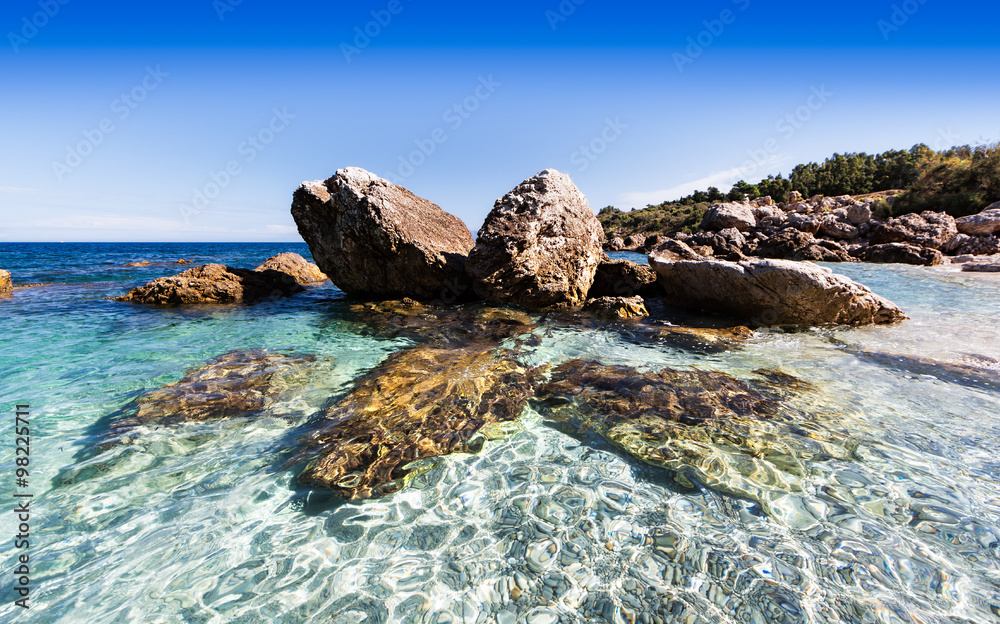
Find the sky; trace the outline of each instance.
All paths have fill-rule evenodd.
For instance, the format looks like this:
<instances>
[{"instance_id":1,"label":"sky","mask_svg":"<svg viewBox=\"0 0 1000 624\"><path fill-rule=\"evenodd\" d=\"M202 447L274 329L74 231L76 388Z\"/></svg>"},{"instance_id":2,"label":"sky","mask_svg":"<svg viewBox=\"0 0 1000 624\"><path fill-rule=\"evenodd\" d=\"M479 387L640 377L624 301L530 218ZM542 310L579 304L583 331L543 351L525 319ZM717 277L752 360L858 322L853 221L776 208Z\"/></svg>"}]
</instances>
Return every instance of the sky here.
<instances>
[{"instance_id":1,"label":"sky","mask_svg":"<svg viewBox=\"0 0 1000 624\"><path fill-rule=\"evenodd\" d=\"M715 185L724 191L741 178L751 182L836 153L904 149L921 142L936 148L1000 141L1000 41L997 3L930 0L782 2L715 0L697 3L571 0L483 2L194 0L154 3L71 0L5 0L0 8L0 121L0 241L301 241L289 211L293 191L303 181L329 178L341 167L359 166L406 187L463 219L474 234L498 197L546 167L568 173L596 210L609 205L625 209L666 201Z\"/></svg>"}]
</instances>

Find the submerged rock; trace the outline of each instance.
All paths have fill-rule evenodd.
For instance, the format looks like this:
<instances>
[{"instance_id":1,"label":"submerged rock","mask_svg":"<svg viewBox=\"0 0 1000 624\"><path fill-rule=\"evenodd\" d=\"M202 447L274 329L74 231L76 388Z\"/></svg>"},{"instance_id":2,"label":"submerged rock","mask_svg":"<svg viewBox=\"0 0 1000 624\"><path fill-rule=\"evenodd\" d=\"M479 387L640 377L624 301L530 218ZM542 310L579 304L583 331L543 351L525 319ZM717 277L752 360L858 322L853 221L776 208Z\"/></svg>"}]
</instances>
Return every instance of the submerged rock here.
<instances>
[{"instance_id":1,"label":"submerged rock","mask_svg":"<svg viewBox=\"0 0 1000 624\"><path fill-rule=\"evenodd\" d=\"M129 267L140 267L147 266L151 264L149 261L138 261L126 263L122 266Z\"/></svg>"},{"instance_id":2,"label":"submerged rock","mask_svg":"<svg viewBox=\"0 0 1000 624\"><path fill-rule=\"evenodd\" d=\"M663 260L654 255L649 260L667 294L667 303L677 307L723 313L750 320L759 325L793 324L798 325L890 323L907 318L896 305L873 293L866 287L824 268L808 263L777 260L763 260L734 263L715 260L671 262Z\"/></svg>"},{"instance_id":3,"label":"submerged rock","mask_svg":"<svg viewBox=\"0 0 1000 624\"><path fill-rule=\"evenodd\" d=\"M601 262L598 266L594 276L594 281L588 293L588 298L613 297L632 297L638 295L646 297L661 296L662 290L657 283L657 277L654 271L648 266L621 259Z\"/></svg>"},{"instance_id":4,"label":"submerged rock","mask_svg":"<svg viewBox=\"0 0 1000 624\"><path fill-rule=\"evenodd\" d=\"M385 495L402 487L411 463L419 459L477 450L481 439L476 434L486 425L514 420L520 416L535 383L536 371L523 364L512 351L491 349L482 343L472 343L460 348L422 346L392 354L383 363L357 380L348 395L327 411L317 430L305 442L306 449L295 458L315 457L297 479L303 485L330 489L347 500Z\"/></svg>"},{"instance_id":5,"label":"submerged rock","mask_svg":"<svg viewBox=\"0 0 1000 624\"><path fill-rule=\"evenodd\" d=\"M111 299L118 301L165 305L204 303L223 303L250 302L264 298L288 296L304 290L289 274L272 270L254 271L215 264L207 264L187 270L175 276L158 278L142 286L133 289L125 295Z\"/></svg>"},{"instance_id":6,"label":"submerged rock","mask_svg":"<svg viewBox=\"0 0 1000 624\"><path fill-rule=\"evenodd\" d=\"M641 296L632 297L602 297L588 300L584 307L584 311L600 318L612 320L621 320L644 317L650 315Z\"/></svg>"},{"instance_id":7,"label":"submerged rock","mask_svg":"<svg viewBox=\"0 0 1000 624\"><path fill-rule=\"evenodd\" d=\"M11 292L13 288L10 272L4 270L0 270L0 293L4 293Z\"/></svg>"},{"instance_id":8,"label":"submerged rock","mask_svg":"<svg viewBox=\"0 0 1000 624\"><path fill-rule=\"evenodd\" d=\"M487 341L497 343L505 339L528 333L537 327L529 315L519 310L486 306L479 304L458 304L449 306L421 303L411 299L351 304L350 310L355 319L367 325L375 335L386 338L407 337L423 342L446 343L462 343Z\"/></svg>"},{"instance_id":9,"label":"submerged rock","mask_svg":"<svg viewBox=\"0 0 1000 624\"><path fill-rule=\"evenodd\" d=\"M311 284L325 281L329 278L314 264L305 260L300 254L285 252L269 258L254 270L258 272L268 270L280 271L293 277L298 284Z\"/></svg>"},{"instance_id":10,"label":"submerged rock","mask_svg":"<svg viewBox=\"0 0 1000 624\"><path fill-rule=\"evenodd\" d=\"M465 275L466 256L474 245L470 232L462 221L429 201L360 168L345 168L324 182L305 182L295 191L291 211L301 236L307 243L318 266L338 288L351 295L385 298L412 297L418 299L445 299L468 294L469 282Z\"/></svg>"},{"instance_id":11,"label":"submerged rock","mask_svg":"<svg viewBox=\"0 0 1000 624\"><path fill-rule=\"evenodd\" d=\"M144 394L123 410L126 415L113 421L107 437L117 438L140 425L172 425L185 422L214 420L249 416L260 413L274 402L287 385L278 382L278 377L315 360L313 356L290 353L251 350L231 352L213 359L204 366L191 370L180 380Z\"/></svg>"},{"instance_id":12,"label":"submerged rock","mask_svg":"<svg viewBox=\"0 0 1000 624\"><path fill-rule=\"evenodd\" d=\"M845 345L845 350L859 358L873 362L889 368L899 370L918 375L925 375L967 387L985 388L995 390L1000 388L1000 362L994 359L977 356L966 357L963 361L944 361L926 357L879 351L872 351Z\"/></svg>"},{"instance_id":13,"label":"submerged rock","mask_svg":"<svg viewBox=\"0 0 1000 624\"><path fill-rule=\"evenodd\" d=\"M467 269L477 294L487 300L500 303L510 303L535 308L554 306L577 306L584 302L593 283L596 270L604 255L602 250L603 230L585 197L565 174L549 169L523 182L496 203L479 232L475 247L469 255Z\"/></svg>"}]
</instances>

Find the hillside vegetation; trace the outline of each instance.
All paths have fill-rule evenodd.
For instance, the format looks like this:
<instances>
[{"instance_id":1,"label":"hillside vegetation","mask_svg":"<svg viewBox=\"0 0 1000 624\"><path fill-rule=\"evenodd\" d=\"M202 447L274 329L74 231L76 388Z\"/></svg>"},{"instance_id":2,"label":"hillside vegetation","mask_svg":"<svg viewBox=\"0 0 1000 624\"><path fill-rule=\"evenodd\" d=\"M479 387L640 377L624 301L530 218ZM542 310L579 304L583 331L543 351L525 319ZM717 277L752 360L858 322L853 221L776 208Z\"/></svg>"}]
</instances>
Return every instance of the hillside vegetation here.
<instances>
[{"instance_id":1,"label":"hillside vegetation","mask_svg":"<svg viewBox=\"0 0 1000 624\"><path fill-rule=\"evenodd\" d=\"M797 165L786 179L783 175L769 176L755 184L740 180L726 193L713 186L680 199L629 211L623 211L611 206L602 209L598 216L609 239L618 236L624 238L631 234L696 232L704 214L712 204L768 196L780 203L790 191L797 191L807 198L816 195L832 196L861 195L896 189L905 191L892 203L881 202L875 215L882 219L907 213L928 210L944 212L956 217L977 213L990 204L1000 200L1000 144L955 147L938 152L921 143L907 150L893 150L874 155L863 153L835 154L823 162Z\"/></svg>"}]
</instances>

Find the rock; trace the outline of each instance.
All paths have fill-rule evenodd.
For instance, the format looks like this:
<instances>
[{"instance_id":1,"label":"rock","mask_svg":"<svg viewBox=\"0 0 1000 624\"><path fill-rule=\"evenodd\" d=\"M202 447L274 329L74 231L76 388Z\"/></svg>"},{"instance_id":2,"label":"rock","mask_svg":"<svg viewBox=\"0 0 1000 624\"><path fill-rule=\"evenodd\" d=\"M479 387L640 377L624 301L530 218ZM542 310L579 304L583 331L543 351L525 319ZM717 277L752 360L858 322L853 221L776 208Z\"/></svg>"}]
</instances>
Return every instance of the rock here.
<instances>
[{"instance_id":1,"label":"rock","mask_svg":"<svg viewBox=\"0 0 1000 624\"><path fill-rule=\"evenodd\" d=\"M701 259L701 255L697 252L685 242L681 240L668 239L650 251L676 259ZM655 272L653 278L655 282Z\"/></svg>"},{"instance_id":2,"label":"rock","mask_svg":"<svg viewBox=\"0 0 1000 624\"><path fill-rule=\"evenodd\" d=\"M583 310L599 318L611 320L623 320L648 316L649 313L641 296L631 297L601 297L588 300L584 306Z\"/></svg>"},{"instance_id":3,"label":"rock","mask_svg":"<svg viewBox=\"0 0 1000 624\"><path fill-rule=\"evenodd\" d=\"M853 260L849 253L840 245L836 242L823 240L817 240L815 243L795 250L787 259L799 261L824 262L849 262Z\"/></svg>"},{"instance_id":4,"label":"rock","mask_svg":"<svg viewBox=\"0 0 1000 624\"><path fill-rule=\"evenodd\" d=\"M329 278L314 264L307 261L300 255L295 253L285 252L272 257L268 259L254 270L256 271L273 270L285 273L293 277L298 284L311 284L325 281Z\"/></svg>"},{"instance_id":5,"label":"rock","mask_svg":"<svg viewBox=\"0 0 1000 624\"><path fill-rule=\"evenodd\" d=\"M537 326L524 311L486 306L479 303L437 304L424 304L411 299L353 303L349 308L351 321L362 323L367 328L363 333L390 339L404 338L441 345L488 341L495 343L530 332Z\"/></svg>"},{"instance_id":6,"label":"rock","mask_svg":"<svg viewBox=\"0 0 1000 624\"><path fill-rule=\"evenodd\" d=\"M301 236L307 242L318 267L340 289L349 295L380 298L412 297L417 299L454 298L468 294L469 282L465 275L466 256L473 247L472 236L462 221L429 201L362 169L353 167L340 170L325 182L305 182L295 191L291 211Z\"/></svg>"},{"instance_id":7,"label":"rock","mask_svg":"<svg viewBox=\"0 0 1000 624\"><path fill-rule=\"evenodd\" d=\"M750 205L758 208L762 207L773 206L774 202L771 196L763 196L750 201Z\"/></svg>"},{"instance_id":8,"label":"rock","mask_svg":"<svg viewBox=\"0 0 1000 624\"><path fill-rule=\"evenodd\" d=\"M707 246L711 248L713 254L719 257L734 261L745 259L743 249L746 245L746 240L739 231L734 228L729 229L714 233L708 231L695 234L689 239L693 245L692 249L696 250L698 246Z\"/></svg>"},{"instance_id":9,"label":"rock","mask_svg":"<svg viewBox=\"0 0 1000 624\"><path fill-rule=\"evenodd\" d=\"M975 236L985 236L994 234L1000 231L1000 201L989 206L977 215L973 215L960 218L956 220L956 226L958 231L964 234Z\"/></svg>"},{"instance_id":10,"label":"rock","mask_svg":"<svg viewBox=\"0 0 1000 624\"><path fill-rule=\"evenodd\" d=\"M852 203L846 207L847 218L850 223L856 226L866 223L871 219L872 213L869 204L863 203Z\"/></svg>"},{"instance_id":11,"label":"rock","mask_svg":"<svg viewBox=\"0 0 1000 624\"><path fill-rule=\"evenodd\" d=\"M208 264L189 269L175 276L159 278L111 300L151 304L172 305L202 303L222 303L249 302L268 297L288 296L303 290L290 275L272 270L254 271L215 264Z\"/></svg>"},{"instance_id":12,"label":"rock","mask_svg":"<svg viewBox=\"0 0 1000 624\"><path fill-rule=\"evenodd\" d=\"M0 293L4 293L11 292L13 288L10 272L4 270L0 270Z\"/></svg>"},{"instance_id":13,"label":"rock","mask_svg":"<svg viewBox=\"0 0 1000 624\"><path fill-rule=\"evenodd\" d=\"M289 385L289 373L316 360L314 356L256 350L229 352L210 361L205 366L191 370L181 379L164 387L146 392L121 411L121 417L113 418L104 448L111 442L121 442L126 435L138 426L168 426L185 422L215 420L251 416L260 413L270 406Z\"/></svg>"},{"instance_id":14,"label":"rock","mask_svg":"<svg viewBox=\"0 0 1000 624\"><path fill-rule=\"evenodd\" d=\"M815 204L818 209L823 210L828 210L832 211L837 208L841 205L835 198L831 198L827 197L821 199Z\"/></svg>"},{"instance_id":15,"label":"rock","mask_svg":"<svg viewBox=\"0 0 1000 624\"><path fill-rule=\"evenodd\" d=\"M954 236L940 248L942 252L950 254L955 253L965 244L973 238L965 234L959 233Z\"/></svg>"},{"instance_id":16,"label":"rock","mask_svg":"<svg viewBox=\"0 0 1000 624\"><path fill-rule=\"evenodd\" d=\"M844 345L844 351L862 359L870 361L892 369L904 371L920 376L928 376L968 387L994 389L1000 389L1000 362L993 358L970 354L965 356L959 361L943 361L925 357L880 351L871 351L849 345Z\"/></svg>"},{"instance_id":17,"label":"rock","mask_svg":"<svg viewBox=\"0 0 1000 624\"><path fill-rule=\"evenodd\" d=\"M1000 263L977 263L974 262L970 263L966 263L962 265L962 271L967 272L1000 272Z\"/></svg>"},{"instance_id":18,"label":"rock","mask_svg":"<svg viewBox=\"0 0 1000 624\"><path fill-rule=\"evenodd\" d=\"M797 325L843 324L852 325L893 322L907 318L898 307L844 276L836 275L827 269L807 263L778 260L760 260L735 263L713 260L670 262L651 255L649 260L666 292L668 304L689 309L700 309L729 314L762 325L792 324Z\"/></svg>"},{"instance_id":19,"label":"rock","mask_svg":"<svg viewBox=\"0 0 1000 624\"><path fill-rule=\"evenodd\" d=\"M952 239L957 233L955 219L944 213L926 211L918 215L914 213L904 215L890 219L872 231L871 240L871 245L878 245L888 243L905 243L927 248L938 249Z\"/></svg>"},{"instance_id":20,"label":"rock","mask_svg":"<svg viewBox=\"0 0 1000 624\"><path fill-rule=\"evenodd\" d=\"M839 219L835 216L831 214L822 219L820 226L820 232L824 235L837 240L847 240L857 238L859 234L859 230L854 226L847 222Z\"/></svg>"},{"instance_id":21,"label":"rock","mask_svg":"<svg viewBox=\"0 0 1000 624\"><path fill-rule=\"evenodd\" d=\"M714 205L706 212L700 225L701 230L721 230L732 228L742 231L748 231L757 225L753 209L750 205L742 203L724 203Z\"/></svg>"},{"instance_id":22,"label":"rock","mask_svg":"<svg viewBox=\"0 0 1000 624\"><path fill-rule=\"evenodd\" d=\"M772 205L769 205L761 207L755 208L753 212L758 227L774 226L778 226L786 222L787 216L783 210Z\"/></svg>"},{"instance_id":23,"label":"rock","mask_svg":"<svg viewBox=\"0 0 1000 624\"><path fill-rule=\"evenodd\" d=\"M189 260L183 259L177 259L176 264L182 265L189 264L193 264L193 262Z\"/></svg>"},{"instance_id":24,"label":"rock","mask_svg":"<svg viewBox=\"0 0 1000 624\"><path fill-rule=\"evenodd\" d=\"M604 237L602 228L584 196L566 175L550 168L525 181L497 201L479 232L475 247L469 255L467 268L477 294L486 300L538 308L553 306L575 306L583 303L593 282L595 271L603 256L601 245Z\"/></svg>"},{"instance_id":25,"label":"rock","mask_svg":"<svg viewBox=\"0 0 1000 624\"><path fill-rule=\"evenodd\" d=\"M625 250L633 250L640 249L644 247L647 236L642 234L631 234L625 240Z\"/></svg>"},{"instance_id":26,"label":"rock","mask_svg":"<svg viewBox=\"0 0 1000 624\"><path fill-rule=\"evenodd\" d=\"M615 237L608 242L605 247L609 251L621 251L626 249L626 244L624 240L620 237Z\"/></svg>"},{"instance_id":27,"label":"rock","mask_svg":"<svg viewBox=\"0 0 1000 624\"><path fill-rule=\"evenodd\" d=\"M942 253L936 249L920 247L903 243L886 243L888 244L873 245L865 248L861 257L864 261L876 263L897 263L928 266L934 266L942 264L944 260Z\"/></svg>"},{"instance_id":28,"label":"rock","mask_svg":"<svg viewBox=\"0 0 1000 624\"><path fill-rule=\"evenodd\" d=\"M787 228L759 243L754 254L763 258L799 260L805 260L817 262L844 262L851 261L850 255L837 243L830 241L820 241L814 238L811 234L790 228Z\"/></svg>"},{"instance_id":29,"label":"rock","mask_svg":"<svg viewBox=\"0 0 1000 624\"><path fill-rule=\"evenodd\" d=\"M126 263L122 266L129 267L141 267L150 265L150 261L139 261Z\"/></svg>"},{"instance_id":30,"label":"rock","mask_svg":"<svg viewBox=\"0 0 1000 624\"><path fill-rule=\"evenodd\" d=\"M348 394L325 412L316 430L305 441L305 449L288 463L315 456L297 479L303 485L330 489L349 500L385 495L402 487L414 461L459 452L476 452L485 438L477 433L487 425L512 421L520 416L536 382L538 371L521 363L512 351L485 348L478 342L460 348L422 346L392 354L380 365L356 381Z\"/></svg>"},{"instance_id":31,"label":"rock","mask_svg":"<svg viewBox=\"0 0 1000 624\"><path fill-rule=\"evenodd\" d=\"M793 213L788 216L787 225L800 231L809 233L814 235L818 233L822 224L821 220L815 216L811 215L797 213Z\"/></svg>"},{"instance_id":32,"label":"rock","mask_svg":"<svg viewBox=\"0 0 1000 624\"><path fill-rule=\"evenodd\" d=\"M592 299L606 297L631 297L637 295L652 297L662 295L662 290L657 283L657 277L654 271L648 266L626 260L620 259L600 263L595 273L594 280L587 296Z\"/></svg>"},{"instance_id":33,"label":"rock","mask_svg":"<svg viewBox=\"0 0 1000 624\"><path fill-rule=\"evenodd\" d=\"M641 248L644 251L648 251L656 248L673 239L661 234L655 234L646 237Z\"/></svg>"},{"instance_id":34,"label":"rock","mask_svg":"<svg viewBox=\"0 0 1000 624\"><path fill-rule=\"evenodd\" d=\"M801 202L803 198L802 194L798 191L792 191L787 194L785 199L785 203L790 204Z\"/></svg>"},{"instance_id":35,"label":"rock","mask_svg":"<svg viewBox=\"0 0 1000 624\"><path fill-rule=\"evenodd\" d=\"M975 236L963 241L953 252L957 254L980 255L991 255L1000 253L1000 239L995 236Z\"/></svg>"}]
</instances>

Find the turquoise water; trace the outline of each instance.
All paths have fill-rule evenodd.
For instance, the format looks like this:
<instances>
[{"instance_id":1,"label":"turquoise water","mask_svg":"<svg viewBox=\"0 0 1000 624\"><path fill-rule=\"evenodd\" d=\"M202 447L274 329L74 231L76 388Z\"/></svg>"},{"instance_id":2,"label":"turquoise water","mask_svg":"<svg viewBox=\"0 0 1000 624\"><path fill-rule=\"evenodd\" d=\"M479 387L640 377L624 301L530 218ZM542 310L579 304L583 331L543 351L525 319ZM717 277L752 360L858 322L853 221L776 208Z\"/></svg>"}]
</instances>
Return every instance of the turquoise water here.
<instances>
[{"instance_id":1,"label":"turquoise water","mask_svg":"<svg viewBox=\"0 0 1000 624\"><path fill-rule=\"evenodd\" d=\"M174 262L177 258L252 267L281 250L309 255L305 245L0 245L0 267L11 271L16 283L44 283L0 299L0 408L6 416L0 458L0 499L12 501L14 404L31 404L32 610L13 606L13 542L3 535L0 617L3 622L343 622L1000 622L1000 422L1000 389L926 367L896 366L856 355L857 350L930 358L995 370L1000 359L1000 280L946 270L890 265L829 265L901 305L912 319L897 326L758 332L743 349L706 355L627 341L617 332L574 329L535 330L541 340L531 356L538 364L582 357L639 367L698 366L749 379L754 368L778 367L813 384L784 405L782 416L746 434L793 462L775 462L767 452L755 457L718 441L701 448L684 485L664 470L643 465L598 439L570 437L529 408L509 434L489 441L480 453L435 459L406 489L382 499L347 503L294 485L295 473L279 469L305 424L361 374L410 342L366 336L338 290L326 284L291 298L254 305L155 309L104 300L146 280L184 269L172 263L125 269L128 261ZM110 416L144 391L169 384L216 355L247 348L292 349L321 359L307 382L285 393L261 418L163 427L85 460ZM82 476L69 484L52 485L64 468Z\"/></svg>"}]
</instances>

